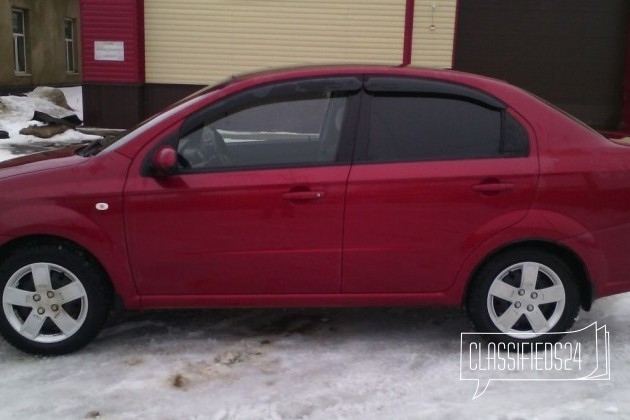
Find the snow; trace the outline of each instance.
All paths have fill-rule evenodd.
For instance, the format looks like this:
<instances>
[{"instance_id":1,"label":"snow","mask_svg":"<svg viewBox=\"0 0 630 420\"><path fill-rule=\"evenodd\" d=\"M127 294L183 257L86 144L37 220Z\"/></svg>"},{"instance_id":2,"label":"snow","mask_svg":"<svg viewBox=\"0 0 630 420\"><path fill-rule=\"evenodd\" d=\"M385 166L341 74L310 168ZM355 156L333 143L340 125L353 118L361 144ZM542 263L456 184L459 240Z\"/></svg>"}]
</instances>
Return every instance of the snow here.
<instances>
[{"instance_id":1,"label":"snow","mask_svg":"<svg viewBox=\"0 0 630 420\"><path fill-rule=\"evenodd\" d=\"M1 145L2 143L0 143L0 158L0 162L6 160L13 159L11 158L18 157L5 147L4 149ZM2 142L2 140L0 140L0 142Z\"/></svg>"},{"instance_id":2,"label":"snow","mask_svg":"<svg viewBox=\"0 0 630 420\"><path fill-rule=\"evenodd\" d=\"M474 382L459 381L460 332L472 331L467 320L459 310L398 308L159 311L130 314L106 328L94 343L78 353L62 357L42 358L25 355L0 341L0 417L37 419L60 418L82 418L98 414L105 419L286 419L449 419L472 418L503 419L630 419L630 338L630 293L597 300L592 310L582 314L575 328L582 328L596 321L611 332L612 381L534 382L492 382L484 395L473 401Z\"/></svg>"},{"instance_id":3,"label":"snow","mask_svg":"<svg viewBox=\"0 0 630 420\"><path fill-rule=\"evenodd\" d=\"M253 142L271 139L275 141L279 141L284 140L288 141L295 140L307 140L311 139L317 141L320 133L301 133L281 131L258 131L254 132L250 131L239 131L218 129L219 135L220 133L226 143L247 142Z\"/></svg>"},{"instance_id":4,"label":"snow","mask_svg":"<svg viewBox=\"0 0 630 420\"><path fill-rule=\"evenodd\" d=\"M66 87L58 88L63 92L69 106L73 109L74 113L78 116L79 119L83 120L83 107L82 86L75 86L73 87Z\"/></svg>"},{"instance_id":5,"label":"snow","mask_svg":"<svg viewBox=\"0 0 630 420\"><path fill-rule=\"evenodd\" d=\"M36 152L54 146L77 143L99 139L100 136L81 133L75 130L70 130L48 139L43 139L30 135L19 134L20 130L30 125L42 125L42 123L30 120L35 110L60 118L70 115L75 114L82 119L83 113L81 87L62 88L67 100L73 111L60 107L42 98L25 96L6 96L0 97L0 129L9 132L9 139L0 139L0 161L10 159L25 154Z\"/></svg>"}]
</instances>

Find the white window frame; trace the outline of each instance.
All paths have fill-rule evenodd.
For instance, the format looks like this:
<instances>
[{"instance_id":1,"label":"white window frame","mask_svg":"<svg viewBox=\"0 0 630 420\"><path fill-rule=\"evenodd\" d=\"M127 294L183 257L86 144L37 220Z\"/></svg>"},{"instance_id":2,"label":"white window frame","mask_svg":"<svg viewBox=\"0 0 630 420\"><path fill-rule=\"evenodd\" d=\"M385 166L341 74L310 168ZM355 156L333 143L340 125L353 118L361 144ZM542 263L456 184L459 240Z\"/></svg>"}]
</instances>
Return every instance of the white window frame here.
<instances>
[{"instance_id":1,"label":"white window frame","mask_svg":"<svg viewBox=\"0 0 630 420\"><path fill-rule=\"evenodd\" d=\"M13 36L14 58L14 69L15 73L20 74L26 74L28 69L27 62L27 54L26 31L26 11L21 9L12 9L12 22L13 20L13 15L17 13L20 17L22 29L22 32L14 32L12 26ZM18 47L21 43L24 53L23 62L21 63L18 51L19 51Z\"/></svg>"},{"instance_id":2,"label":"white window frame","mask_svg":"<svg viewBox=\"0 0 630 420\"><path fill-rule=\"evenodd\" d=\"M76 44L76 19L66 18L64 21L64 41L66 61L66 73L77 73L78 71L77 61ZM70 38L67 36L66 29L66 25L70 24L71 34Z\"/></svg>"}]
</instances>

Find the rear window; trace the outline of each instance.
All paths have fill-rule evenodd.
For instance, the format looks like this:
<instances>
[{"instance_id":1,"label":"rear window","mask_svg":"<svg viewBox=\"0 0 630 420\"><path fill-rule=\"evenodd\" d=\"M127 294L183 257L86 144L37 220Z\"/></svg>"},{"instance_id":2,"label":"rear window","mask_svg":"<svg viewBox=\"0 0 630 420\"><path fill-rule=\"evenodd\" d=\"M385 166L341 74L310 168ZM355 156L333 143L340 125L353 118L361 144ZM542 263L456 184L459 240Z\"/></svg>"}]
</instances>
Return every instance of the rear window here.
<instances>
[{"instance_id":1,"label":"rear window","mask_svg":"<svg viewBox=\"0 0 630 420\"><path fill-rule=\"evenodd\" d=\"M475 101L454 97L395 95L374 95L371 99L369 132L368 161L401 161L468 159L522 156L528 155L528 143L527 132L521 124L502 110L487 107Z\"/></svg>"}]
</instances>

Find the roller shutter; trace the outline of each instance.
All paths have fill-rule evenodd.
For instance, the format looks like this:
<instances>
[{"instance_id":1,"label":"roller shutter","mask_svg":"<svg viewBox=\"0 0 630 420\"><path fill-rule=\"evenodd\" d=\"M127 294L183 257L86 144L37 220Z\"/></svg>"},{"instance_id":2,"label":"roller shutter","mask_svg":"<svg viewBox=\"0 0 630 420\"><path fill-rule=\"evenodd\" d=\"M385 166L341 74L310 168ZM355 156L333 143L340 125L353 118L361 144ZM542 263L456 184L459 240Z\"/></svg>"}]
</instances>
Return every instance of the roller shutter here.
<instances>
[{"instance_id":1,"label":"roller shutter","mask_svg":"<svg viewBox=\"0 0 630 420\"><path fill-rule=\"evenodd\" d=\"M346 63L368 63L398 65L401 61L404 34L405 0L323 0L317 1L291 0L185 0L175 2L171 0L145 0L146 82L151 83L165 83L204 84L217 82L233 74L273 67L307 64Z\"/></svg>"}]
</instances>

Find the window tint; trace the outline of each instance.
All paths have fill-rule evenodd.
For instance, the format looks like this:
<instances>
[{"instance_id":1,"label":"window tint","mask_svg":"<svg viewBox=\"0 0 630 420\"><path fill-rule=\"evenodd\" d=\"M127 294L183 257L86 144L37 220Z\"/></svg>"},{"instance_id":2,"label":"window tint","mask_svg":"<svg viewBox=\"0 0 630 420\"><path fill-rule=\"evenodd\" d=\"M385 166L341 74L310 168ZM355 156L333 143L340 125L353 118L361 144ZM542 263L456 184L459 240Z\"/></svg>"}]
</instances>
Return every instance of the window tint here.
<instances>
[{"instance_id":1,"label":"window tint","mask_svg":"<svg viewBox=\"0 0 630 420\"><path fill-rule=\"evenodd\" d=\"M506 114L504 127L504 154L507 156L527 156L529 152L529 143L527 131L517 120L508 114Z\"/></svg>"},{"instance_id":2,"label":"window tint","mask_svg":"<svg viewBox=\"0 0 630 420\"><path fill-rule=\"evenodd\" d=\"M496 157L504 155L522 155L527 153L527 135L524 129L510 117L506 129L511 142L504 146L502 142L503 111L489 108L478 103L457 97L388 95L372 95L370 111L368 159L372 161L444 160L449 159L484 158Z\"/></svg>"},{"instance_id":3,"label":"window tint","mask_svg":"<svg viewBox=\"0 0 630 420\"><path fill-rule=\"evenodd\" d=\"M221 117L205 122L181 138L178 145L179 165L182 170L201 170L219 168L280 166L334 162L336 158L346 106L347 97L334 95L329 92L295 95L269 100L263 99L224 113Z\"/></svg>"}]
</instances>

